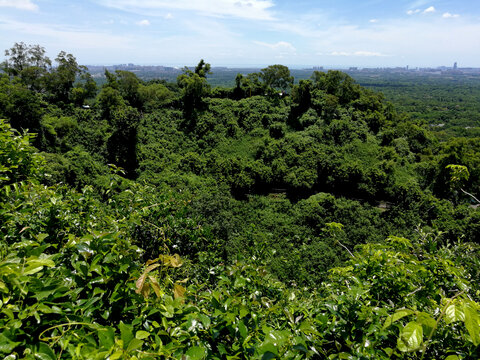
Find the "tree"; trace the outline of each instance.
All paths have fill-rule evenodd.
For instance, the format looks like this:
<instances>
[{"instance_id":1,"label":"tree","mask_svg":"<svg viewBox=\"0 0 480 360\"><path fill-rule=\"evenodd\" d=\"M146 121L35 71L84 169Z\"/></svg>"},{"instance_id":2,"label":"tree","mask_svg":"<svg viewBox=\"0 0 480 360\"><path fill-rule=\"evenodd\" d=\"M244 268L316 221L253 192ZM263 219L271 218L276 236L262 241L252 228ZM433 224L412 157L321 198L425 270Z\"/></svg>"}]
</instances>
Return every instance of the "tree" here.
<instances>
[{"instance_id":1,"label":"tree","mask_svg":"<svg viewBox=\"0 0 480 360\"><path fill-rule=\"evenodd\" d=\"M359 85L355 83L355 80L345 73L335 70L329 70L327 73L316 71L312 74L312 78L316 87L319 89L324 91L331 95L338 96L340 104L346 104L359 98L361 93Z\"/></svg>"},{"instance_id":2,"label":"tree","mask_svg":"<svg viewBox=\"0 0 480 360\"><path fill-rule=\"evenodd\" d=\"M61 51L55 60L58 65L49 75L47 79L47 88L54 99L65 103L69 101L71 91L78 75L86 72L86 67L78 65L75 57L71 54Z\"/></svg>"},{"instance_id":3,"label":"tree","mask_svg":"<svg viewBox=\"0 0 480 360\"><path fill-rule=\"evenodd\" d=\"M235 99L239 100L243 98L244 96L244 91L242 88L242 83L244 82L244 78L242 74L239 73L236 75L235 82L236 85L233 91L233 95Z\"/></svg>"},{"instance_id":4,"label":"tree","mask_svg":"<svg viewBox=\"0 0 480 360\"><path fill-rule=\"evenodd\" d=\"M80 77L71 92L71 100L77 105L82 105L86 99L93 98L96 96L97 91L97 87L96 83L91 74L87 72L80 75Z\"/></svg>"},{"instance_id":5,"label":"tree","mask_svg":"<svg viewBox=\"0 0 480 360\"><path fill-rule=\"evenodd\" d=\"M51 61L45 54L46 52L44 48L39 45L27 45L22 42L18 43L15 43L11 49L5 50L5 54L8 58L0 64L0 68L6 73L11 76L20 78L22 82L32 90L40 91L42 87L42 79L48 72L51 65Z\"/></svg>"},{"instance_id":6,"label":"tree","mask_svg":"<svg viewBox=\"0 0 480 360\"><path fill-rule=\"evenodd\" d=\"M289 124L295 128L303 127L303 124L300 124L298 120L310 107L312 102L312 97L311 93L312 87L312 82L309 80L300 80L299 84L292 88L292 101L291 112L289 118Z\"/></svg>"},{"instance_id":7,"label":"tree","mask_svg":"<svg viewBox=\"0 0 480 360\"><path fill-rule=\"evenodd\" d=\"M33 134L20 134L12 129L10 125L4 120L0 118L0 187L13 183L31 178L37 174L42 165L42 158L36 153L36 149L32 147L30 143L33 138ZM7 192L2 192L0 198L3 202L3 194L7 194Z\"/></svg>"},{"instance_id":8,"label":"tree","mask_svg":"<svg viewBox=\"0 0 480 360\"><path fill-rule=\"evenodd\" d=\"M126 105L120 93L117 89L107 86L102 89L97 97L97 102L100 108L102 116L106 119L110 121L115 110Z\"/></svg>"},{"instance_id":9,"label":"tree","mask_svg":"<svg viewBox=\"0 0 480 360\"><path fill-rule=\"evenodd\" d=\"M202 98L209 94L210 88L209 84L207 83L206 76L210 70L210 64L206 63L202 58L196 67L194 72L185 67L182 75L178 76L177 82L182 91L182 95L184 106L185 116L190 119L193 114L194 110L201 108L204 104Z\"/></svg>"},{"instance_id":10,"label":"tree","mask_svg":"<svg viewBox=\"0 0 480 360\"><path fill-rule=\"evenodd\" d=\"M261 70L260 75L265 85L274 88L278 88L282 90L286 90L293 85L294 79L290 74L289 68L283 65L275 64L277 65L271 65Z\"/></svg>"},{"instance_id":11,"label":"tree","mask_svg":"<svg viewBox=\"0 0 480 360\"><path fill-rule=\"evenodd\" d=\"M109 161L125 169L127 176L131 178L135 177L135 171L138 165L136 146L137 144L137 130L140 120L140 114L135 108L128 106L121 108L117 108L113 115L112 123L113 131L107 143L108 155Z\"/></svg>"},{"instance_id":12,"label":"tree","mask_svg":"<svg viewBox=\"0 0 480 360\"><path fill-rule=\"evenodd\" d=\"M470 193L466 191L462 188L462 184L468 180L470 176L467 166L451 164L446 166L446 169L451 173L450 182L450 187L455 193L459 189L463 193L471 198L480 206L480 200Z\"/></svg>"},{"instance_id":13,"label":"tree","mask_svg":"<svg viewBox=\"0 0 480 360\"><path fill-rule=\"evenodd\" d=\"M136 108L141 108L142 104L140 95L139 90L141 83L140 79L133 73L128 71L118 70L116 72L117 82L119 86L119 90L123 98L132 106Z\"/></svg>"},{"instance_id":14,"label":"tree","mask_svg":"<svg viewBox=\"0 0 480 360\"><path fill-rule=\"evenodd\" d=\"M0 118L8 118L12 127L18 130L28 130L32 132L38 132L40 127L40 121L43 114L41 95L28 89L26 85L17 81L11 81L7 75L0 75Z\"/></svg>"},{"instance_id":15,"label":"tree","mask_svg":"<svg viewBox=\"0 0 480 360\"><path fill-rule=\"evenodd\" d=\"M139 90L139 94L142 105L142 109L149 111L156 109L171 103L175 98L175 94L171 91L164 85L160 83L155 83L145 86L140 84Z\"/></svg>"},{"instance_id":16,"label":"tree","mask_svg":"<svg viewBox=\"0 0 480 360\"><path fill-rule=\"evenodd\" d=\"M211 74L211 70L210 72L211 67L209 63L205 63L205 62L202 58L195 68L195 74L197 74L201 77L205 79L208 74Z\"/></svg>"}]
</instances>

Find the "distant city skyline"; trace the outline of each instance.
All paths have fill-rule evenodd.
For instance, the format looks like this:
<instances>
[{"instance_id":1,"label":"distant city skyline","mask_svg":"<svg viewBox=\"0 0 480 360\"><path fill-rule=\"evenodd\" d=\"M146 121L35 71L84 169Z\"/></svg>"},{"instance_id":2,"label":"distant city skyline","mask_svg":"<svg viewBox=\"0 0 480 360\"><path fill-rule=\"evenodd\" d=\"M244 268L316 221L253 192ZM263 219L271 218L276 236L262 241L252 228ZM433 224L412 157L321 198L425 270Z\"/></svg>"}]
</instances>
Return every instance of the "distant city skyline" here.
<instances>
[{"instance_id":1,"label":"distant city skyline","mask_svg":"<svg viewBox=\"0 0 480 360\"><path fill-rule=\"evenodd\" d=\"M278 63L294 67L318 66L342 68L355 67L453 67L456 62L459 67L480 67L480 1L454 0L337 0L334 4L326 0L298 0L294 2L283 0L84 0L0 0L0 51L10 48L15 41L42 45L52 59L62 50L72 53L81 64L100 65L127 63L175 66L194 65L201 57L214 66L243 67L258 67Z\"/></svg>"}]
</instances>

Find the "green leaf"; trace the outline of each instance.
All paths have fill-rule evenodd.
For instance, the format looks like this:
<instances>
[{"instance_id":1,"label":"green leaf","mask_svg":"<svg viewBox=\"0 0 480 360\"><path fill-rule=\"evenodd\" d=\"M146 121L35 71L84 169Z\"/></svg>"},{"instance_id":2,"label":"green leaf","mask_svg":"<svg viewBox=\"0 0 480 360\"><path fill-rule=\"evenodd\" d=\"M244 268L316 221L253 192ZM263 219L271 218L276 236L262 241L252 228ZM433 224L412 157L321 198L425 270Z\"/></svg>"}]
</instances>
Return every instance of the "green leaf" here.
<instances>
[{"instance_id":1,"label":"green leaf","mask_svg":"<svg viewBox=\"0 0 480 360\"><path fill-rule=\"evenodd\" d=\"M240 276L235 278L234 285L235 288L240 288L245 287L246 283L246 279L244 277Z\"/></svg>"},{"instance_id":2,"label":"green leaf","mask_svg":"<svg viewBox=\"0 0 480 360\"><path fill-rule=\"evenodd\" d=\"M50 235L43 233L41 233L35 236L35 237L40 243L44 241L42 240L44 240Z\"/></svg>"},{"instance_id":3,"label":"green leaf","mask_svg":"<svg viewBox=\"0 0 480 360\"><path fill-rule=\"evenodd\" d=\"M23 272L23 275L31 275L36 273L42 270L44 266L50 267L54 267L55 263L51 260L48 258L44 258L30 257L26 262L26 266Z\"/></svg>"},{"instance_id":4,"label":"green leaf","mask_svg":"<svg viewBox=\"0 0 480 360\"><path fill-rule=\"evenodd\" d=\"M140 330L141 331L137 331L135 337L137 338L135 339L140 339L140 340L148 338L150 335L150 333L146 331Z\"/></svg>"},{"instance_id":5,"label":"green leaf","mask_svg":"<svg viewBox=\"0 0 480 360\"><path fill-rule=\"evenodd\" d=\"M417 318L416 321L422 325L424 334L425 336L429 337L436 328L437 327L437 323L435 319L431 317L428 313L421 312L417 314Z\"/></svg>"},{"instance_id":6,"label":"green leaf","mask_svg":"<svg viewBox=\"0 0 480 360\"><path fill-rule=\"evenodd\" d=\"M274 356L278 354L278 348L273 344L269 342L264 342L264 343L260 345L257 349L259 355L269 354L273 354Z\"/></svg>"},{"instance_id":7,"label":"green leaf","mask_svg":"<svg viewBox=\"0 0 480 360\"><path fill-rule=\"evenodd\" d=\"M475 346L478 346L480 343L480 321L477 310L475 304L468 301L464 303L464 310L465 318L464 322L471 339Z\"/></svg>"},{"instance_id":8,"label":"green leaf","mask_svg":"<svg viewBox=\"0 0 480 360\"><path fill-rule=\"evenodd\" d=\"M104 348L108 350L109 349L114 345L115 341L115 333L113 329L111 328L100 328L102 329L98 329L97 333L99 340L100 345Z\"/></svg>"},{"instance_id":9,"label":"green leaf","mask_svg":"<svg viewBox=\"0 0 480 360\"><path fill-rule=\"evenodd\" d=\"M394 314L389 316L384 323L383 329L385 329L392 325L395 322L402 318L410 315L414 313L415 312L409 309L400 309L402 310L397 310Z\"/></svg>"},{"instance_id":10,"label":"green leaf","mask_svg":"<svg viewBox=\"0 0 480 360\"><path fill-rule=\"evenodd\" d=\"M247 328L243 322L244 321L239 321L238 326L238 330L240 335L242 339L245 339L248 334L248 332Z\"/></svg>"},{"instance_id":11,"label":"green leaf","mask_svg":"<svg viewBox=\"0 0 480 360\"><path fill-rule=\"evenodd\" d=\"M129 346L128 345L133 338L134 340L133 332L133 328L131 325L127 325L125 324L121 321L119 325L120 330L121 334L121 339L123 342L123 349L125 349Z\"/></svg>"},{"instance_id":12,"label":"green leaf","mask_svg":"<svg viewBox=\"0 0 480 360\"><path fill-rule=\"evenodd\" d=\"M450 304L447 308L445 312L445 323L450 324L457 321L465 321L465 314L462 307L458 304L454 303L455 304Z\"/></svg>"},{"instance_id":13,"label":"green leaf","mask_svg":"<svg viewBox=\"0 0 480 360\"><path fill-rule=\"evenodd\" d=\"M125 350L128 352L130 352L139 348L142 347L144 342L141 340L134 338L129 342L127 349Z\"/></svg>"},{"instance_id":14,"label":"green leaf","mask_svg":"<svg viewBox=\"0 0 480 360\"><path fill-rule=\"evenodd\" d=\"M185 355L186 355L188 360L201 360L205 358L207 354L207 352L205 348L201 346L196 346L192 347L187 351Z\"/></svg>"},{"instance_id":15,"label":"green leaf","mask_svg":"<svg viewBox=\"0 0 480 360\"><path fill-rule=\"evenodd\" d=\"M279 348L283 346L288 340L290 333L286 331L273 330L268 332L265 338L264 343L268 343L272 344L277 348Z\"/></svg>"},{"instance_id":16,"label":"green leaf","mask_svg":"<svg viewBox=\"0 0 480 360\"><path fill-rule=\"evenodd\" d=\"M14 342L12 341L6 336L2 333L1 335L0 333L0 353L6 354L11 353L16 346L20 344L20 342Z\"/></svg>"},{"instance_id":17,"label":"green leaf","mask_svg":"<svg viewBox=\"0 0 480 360\"><path fill-rule=\"evenodd\" d=\"M35 357L40 359L41 360L57 360L57 358L55 354L51 348L46 344L44 343L40 343L38 349L38 350L35 355Z\"/></svg>"},{"instance_id":18,"label":"green leaf","mask_svg":"<svg viewBox=\"0 0 480 360\"><path fill-rule=\"evenodd\" d=\"M123 351L118 351L114 353L110 356L109 357L110 360L115 360L120 359L123 355Z\"/></svg>"},{"instance_id":19,"label":"green leaf","mask_svg":"<svg viewBox=\"0 0 480 360\"><path fill-rule=\"evenodd\" d=\"M397 340L397 346L400 351L405 352L413 351L418 349L421 345L423 341L423 329L421 325L415 322L410 322L402 329Z\"/></svg>"},{"instance_id":20,"label":"green leaf","mask_svg":"<svg viewBox=\"0 0 480 360\"><path fill-rule=\"evenodd\" d=\"M457 355L450 355L446 358L444 359L446 360L461 360L461 358Z\"/></svg>"},{"instance_id":21,"label":"green leaf","mask_svg":"<svg viewBox=\"0 0 480 360\"><path fill-rule=\"evenodd\" d=\"M201 322L204 328L207 329L210 327L211 323L211 321L209 317L203 314L199 314L198 317L198 318Z\"/></svg>"}]
</instances>

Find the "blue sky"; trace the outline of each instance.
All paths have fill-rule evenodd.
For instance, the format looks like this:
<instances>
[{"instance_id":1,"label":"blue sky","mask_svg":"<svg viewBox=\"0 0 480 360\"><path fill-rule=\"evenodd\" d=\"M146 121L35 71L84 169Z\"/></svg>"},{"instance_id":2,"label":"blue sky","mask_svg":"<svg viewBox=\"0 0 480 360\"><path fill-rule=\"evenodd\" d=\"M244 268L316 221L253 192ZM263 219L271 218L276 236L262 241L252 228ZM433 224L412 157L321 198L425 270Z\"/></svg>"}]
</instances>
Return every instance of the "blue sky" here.
<instances>
[{"instance_id":1,"label":"blue sky","mask_svg":"<svg viewBox=\"0 0 480 360\"><path fill-rule=\"evenodd\" d=\"M366 67L389 66L451 66L456 60L460 66L480 67L480 0L298 0L294 1L278 0L0 0L0 51L11 47L15 41L44 46L52 59L62 50L72 53L81 64L114 64L123 63L175 65L179 66L196 64L201 57L214 66L232 66L265 65L279 63L291 66L333 66L342 67L355 66Z\"/></svg>"}]
</instances>

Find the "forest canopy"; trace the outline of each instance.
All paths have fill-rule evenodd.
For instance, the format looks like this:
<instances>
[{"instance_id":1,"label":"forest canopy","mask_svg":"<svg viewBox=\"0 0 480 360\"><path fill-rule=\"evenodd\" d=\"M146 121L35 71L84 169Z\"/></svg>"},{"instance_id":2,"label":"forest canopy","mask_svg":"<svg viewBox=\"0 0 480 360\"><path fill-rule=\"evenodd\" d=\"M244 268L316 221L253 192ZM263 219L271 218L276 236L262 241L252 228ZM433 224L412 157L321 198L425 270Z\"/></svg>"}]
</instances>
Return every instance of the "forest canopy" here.
<instances>
[{"instance_id":1,"label":"forest canopy","mask_svg":"<svg viewBox=\"0 0 480 360\"><path fill-rule=\"evenodd\" d=\"M17 43L5 53L0 82L0 354L7 359L124 359L275 359L473 359L480 343L479 297L480 241L480 216L477 208L480 182L480 139L455 136L439 137L418 114L405 113L379 93L361 86L349 75L339 71L313 72L310 78L296 82L287 66L275 64L254 73L236 75L234 86L212 87L208 81L212 68L202 59L195 68L185 68L175 82L142 79L128 70L105 71L103 83L97 83L86 67L79 65L74 55L61 51L53 63L42 46Z\"/></svg>"}]
</instances>

